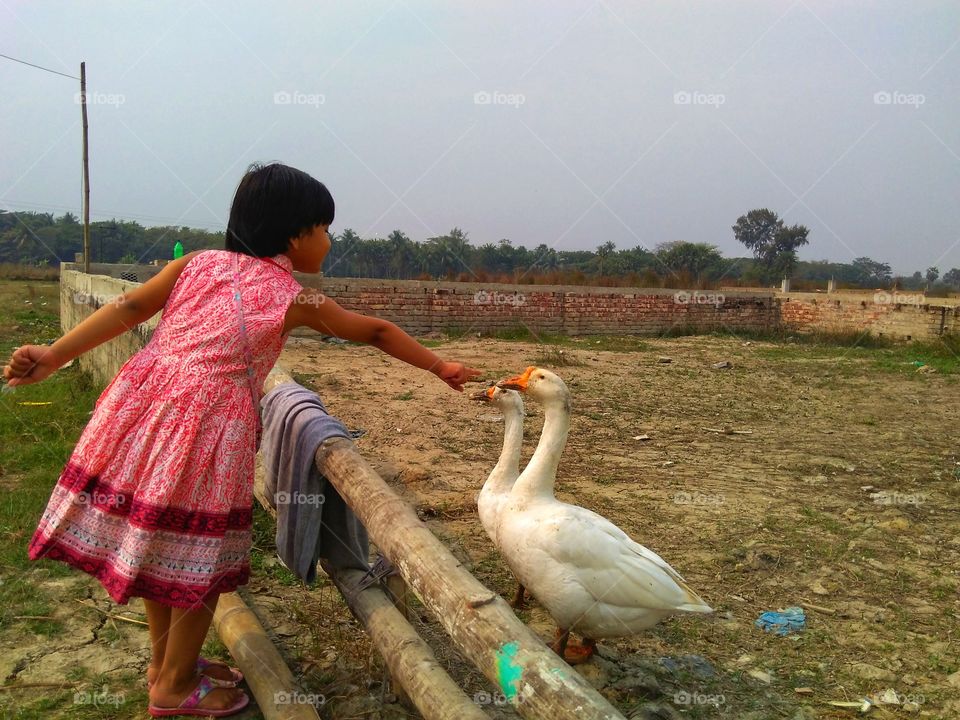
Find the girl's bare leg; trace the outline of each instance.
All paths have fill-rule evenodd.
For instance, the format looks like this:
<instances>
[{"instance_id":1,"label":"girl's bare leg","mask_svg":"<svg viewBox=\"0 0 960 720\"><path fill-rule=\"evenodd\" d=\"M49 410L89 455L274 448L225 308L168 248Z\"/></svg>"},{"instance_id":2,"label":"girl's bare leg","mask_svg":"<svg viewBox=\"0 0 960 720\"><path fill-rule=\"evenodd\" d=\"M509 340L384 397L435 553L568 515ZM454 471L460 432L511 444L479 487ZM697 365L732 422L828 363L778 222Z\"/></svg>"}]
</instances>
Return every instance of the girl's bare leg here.
<instances>
[{"instance_id":1,"label":"girl's bare leg","mask_svg":"<svg viewBox=\"0 0 960 720\"><path fill-rule=\"evenodd\" d=\"M154 682L162 667L165 654L166 643L170 625L172 608L150 600L144 599L150 634L152 654L150 664L147 671L148 682Z\"/></svg>"},{"instance_id":2,"label":"girl's bare leg","mask_svg":"<svg viewBox=\"0 0 960 720\"><path fill-rule=\"evenodd\" d=\"M199 676L196 672L196 663L212 619L219 595L211 595L200 608L193 610L172 608L167 636L163 662L154 684L150 690L150 703L159 707L176 707L196 689ZM230 707L240 698L242 691L236 688L215 688L200 703L200 708L219 709Z\"/></svg>"},{"instance_id":3,"label":"girl's bare leg","mask_svg":"<svg viewBox=\"0 0 960 720\"><path fill-rule=\"evenodd\" d=\"M171 619L171 607L144 598L151 639L152 653L150 664L147 671L147 679L149 684L154 683L163 665L167 640ZM203 674L221 680L231 680L233 675L229 668L220 664L214 664L205 669Z\"/></svg>"}]
</instances>

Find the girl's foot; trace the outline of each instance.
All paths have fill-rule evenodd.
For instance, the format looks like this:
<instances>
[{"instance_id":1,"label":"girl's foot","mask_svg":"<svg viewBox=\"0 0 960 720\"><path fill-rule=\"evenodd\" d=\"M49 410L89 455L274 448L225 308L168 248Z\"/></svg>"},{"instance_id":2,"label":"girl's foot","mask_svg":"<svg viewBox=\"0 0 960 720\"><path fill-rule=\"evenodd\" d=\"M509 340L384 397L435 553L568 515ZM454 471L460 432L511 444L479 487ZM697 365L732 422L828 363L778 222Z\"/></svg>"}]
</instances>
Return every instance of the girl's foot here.
<instances>
[{"instance_id":1,"label":"girl's foot","mask_svg":"<svg viewBox=\"0 0 960 720\"><path fill-rule=\"evenodd\" d=\"M242 680L242 676L238 679L231 668L224 663L206 660L202 657L198 659L198 672L205 676L221 681L227 681L238 682ZM156 681L160 669L151 664L147 670L147 685L149 689Z\"/></svg>"},{"instance_id":2,"label":"girl's foot","mask_svg":"<svg viewBox=\"0 0 960 720\"><path fill-rule=\"evenodd\" d=\"M180 709L184 711L191 710L188 714L203 715L205 710L212 714L227 710L239 711L249 702L248 696L240 689L213 686L207 678L201 675L197 675L185 684L178 686L163 683L162 678L158 678L158 682L153 684L149 691L150 713L155 716L181 714L173 711Z\"/></svg>"}]
</instances>

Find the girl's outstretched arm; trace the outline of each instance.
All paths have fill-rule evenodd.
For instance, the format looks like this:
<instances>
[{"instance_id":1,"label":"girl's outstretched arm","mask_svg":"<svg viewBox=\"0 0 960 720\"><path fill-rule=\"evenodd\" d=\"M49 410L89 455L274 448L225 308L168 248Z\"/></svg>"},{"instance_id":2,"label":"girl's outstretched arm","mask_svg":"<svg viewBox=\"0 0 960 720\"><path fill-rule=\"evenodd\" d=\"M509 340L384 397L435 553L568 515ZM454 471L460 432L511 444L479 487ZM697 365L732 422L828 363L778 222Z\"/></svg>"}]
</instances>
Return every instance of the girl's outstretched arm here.
<instances>
[{"instance_id":1,"label":"girl's outstretched arm","mask_svg":"<svg viewBox=\"0 0 960 720\"><path fill-rule=\"evenodd\" d=\"M465 366L461 363L444 361L393 323L382 319L345 310L318 290L304 289L291 304L286 316L283 332L288 332L296 327L307 326L325 334L374 346L396 358L416 367L430 371L456 390L461 391L464 383L480 375L479 371Z\"/></svg>"},{"instance_id":2,"label":"girl's outstretched arm","mask_svg":"<svg viewBox=\"0 0 960 720\"><path fill-rule=\"evenodd\" d=\"M65 363L147 320L163 308L186 264L199 253L193 252L169 263L155 276L140 286L123 294L100 308L50 346L27 345L17 348L2 372L10 386L30 384L44 379Z\"/></svg>"}]
</instances>

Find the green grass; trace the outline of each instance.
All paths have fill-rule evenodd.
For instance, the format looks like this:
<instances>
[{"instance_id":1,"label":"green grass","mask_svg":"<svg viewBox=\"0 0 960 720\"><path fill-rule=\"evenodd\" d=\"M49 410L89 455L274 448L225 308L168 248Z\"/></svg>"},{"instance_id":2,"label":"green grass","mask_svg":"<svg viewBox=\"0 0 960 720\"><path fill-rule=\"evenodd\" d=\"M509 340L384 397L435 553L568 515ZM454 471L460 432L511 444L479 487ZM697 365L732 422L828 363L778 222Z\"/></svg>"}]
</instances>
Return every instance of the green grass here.
<instances>
[{"instance_id":1,"label":"green grass","mask_svg":"<svg viewBox=\"0 0 960 720\"><path fill-rule=\"evenodd\" d=\"M142 684L142 678L133 673L124 673L120 677L92 676L81 669L73 669L66 674L64 688L30 688L4 692L0 697L0 717L21 720L45 720L52 717L63 717L81 720L99 720L142 717L147 701L147 690Z\"/></svg>"},{"instance_id":2,"label":"green grass","mask_svg":"<svg viewBox=\"0 0 960 720\"><path fill-rule=\"evenodd\" d=\"M48 561L30 562L27 556L27 547L52 490L86 422L100 391L75 365L36 385L24 386L11 393L0 395L0 581L0 633L14 637L42 636L54 642L65 630L60 620L32 619L21 616L48 617L65 604L73 605L74 591L46 590L44 580L80 575L63 563ZM30 688L0 692L0 717L27 720L55 717L87 719L139 717L147 700L138 675L132 674L123 678L88 678L81 668L71 668L64 681L74 687L54 688ZM0 362L4 363L17 345L50 342L60 335L57 285L48 283L2 281L0 285Z\"/></svg>"},{"instance_id":3,"label":"green grass","mask_svg":"<svg viewBox=\"0 0 960 720\"><path fill-rule=\"evenodd\" d=\"M588 349L597 351L635 352L652 350L651 346L643 340L645 336L633 335L619 336L615 335L577 336L546 332L537 333L524 326L518 326L489 332L480 332L456 327L445 330L444 335L449 340L482 337L511 342L535 343L544 346L552 346ZM427 347L435 347L444 341L421 340Z\"/></svg>"},{"instance_id":4,"label":"green grass","mask_svg":"<svg viewBox=\"0 0 960 720\"><path fill-rule=\"evenodd\" d=\"M942 374L955 374L960 372L960 338L949 336L933 341L894 344L881 338L838 336L809 336L800 341L758 348L757 352L760 357L787 362L802 362L806 360L835 360L834 367L839 369L846 365L857 365L868 364L871 369L881 372L925 377L923 373L917 371L920 365L929 365Z\"/></svg>"},{"instance_id":5,"label":"green grass","mask_svg":"<svg viewBox=\"0 0 960 720\"><path fill-rule=\"evenodd\" d=\"M0 488L0 577L0 631L11 627L42 635L55 635L61 626L58 621L18 620L15 616L44 616L58 604L58 599L44 592L38 580L69 575L72 571L64 564L42 561L32 564L27 557L27 547L51 492L98 396L98 390L76 366L60 371L42 383L18 388L15 392L0 395ZM15 346L27 343L45 342L59 336L59 321L55 312L44 309L22 309L28 283L3 282L0 287L0 361L5 362ZM52 301L53 287L32 292L34 304L48 296L53 309L58 305Z\"/></svg>"},{"instance_id":6,"label":"green grass","mask_svg":"<svg viewBox=\"0 0 960 720\"><path fill-rule=\"evenodd\" d=\"M315 374L311 374L295 371L291 371L290 374L295 382L307 388L315 388L314 381L318 376Z\"/></svg>"},{"instance_id":7,"label":"green grass","mask_svg":"<svg viewBox=\"0 0 960 720\"><path fill-rule=\"evenodd\" d=\"M534 362L538 365L549 367L583 366L587 363L580 357L578 353L554 347L543 347L540 351L534 358Z\"/></svg>"},{"instance_id":8,"label":"green grass","mask_svg":"<svg viewBox=\"0 0 960 720\"><path fill-rule=\"evenodd\" d=\"M254 503L252 536L254 540L250 558L252 574L269 578L283 586L296 586L302 582L278 561L275 541L276 533L276 522L266 510L258 502Z\"/></svg>"}]
</instances>

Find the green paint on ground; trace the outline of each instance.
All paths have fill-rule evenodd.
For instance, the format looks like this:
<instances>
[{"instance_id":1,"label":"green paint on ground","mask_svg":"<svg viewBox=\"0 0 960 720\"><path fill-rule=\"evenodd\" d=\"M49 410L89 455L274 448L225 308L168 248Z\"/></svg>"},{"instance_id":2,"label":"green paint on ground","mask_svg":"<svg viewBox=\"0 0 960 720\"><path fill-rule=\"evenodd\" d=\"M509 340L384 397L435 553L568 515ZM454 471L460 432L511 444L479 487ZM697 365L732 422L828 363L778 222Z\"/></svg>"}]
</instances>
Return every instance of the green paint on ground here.
<instances>
[{"instance_id":1,"label":"green paint on ground","mask_svg":"<svg viewBox=\"0 0 960 720\"><path fill-rule=\"evenodd\" d=\"M503 645L496 653L496 669L498 682L505 697L511 702L515 700L518 694L522 671L521 665L515 660L519 647L517 642L511 642Z\"/></svg>"}]
</instances>

